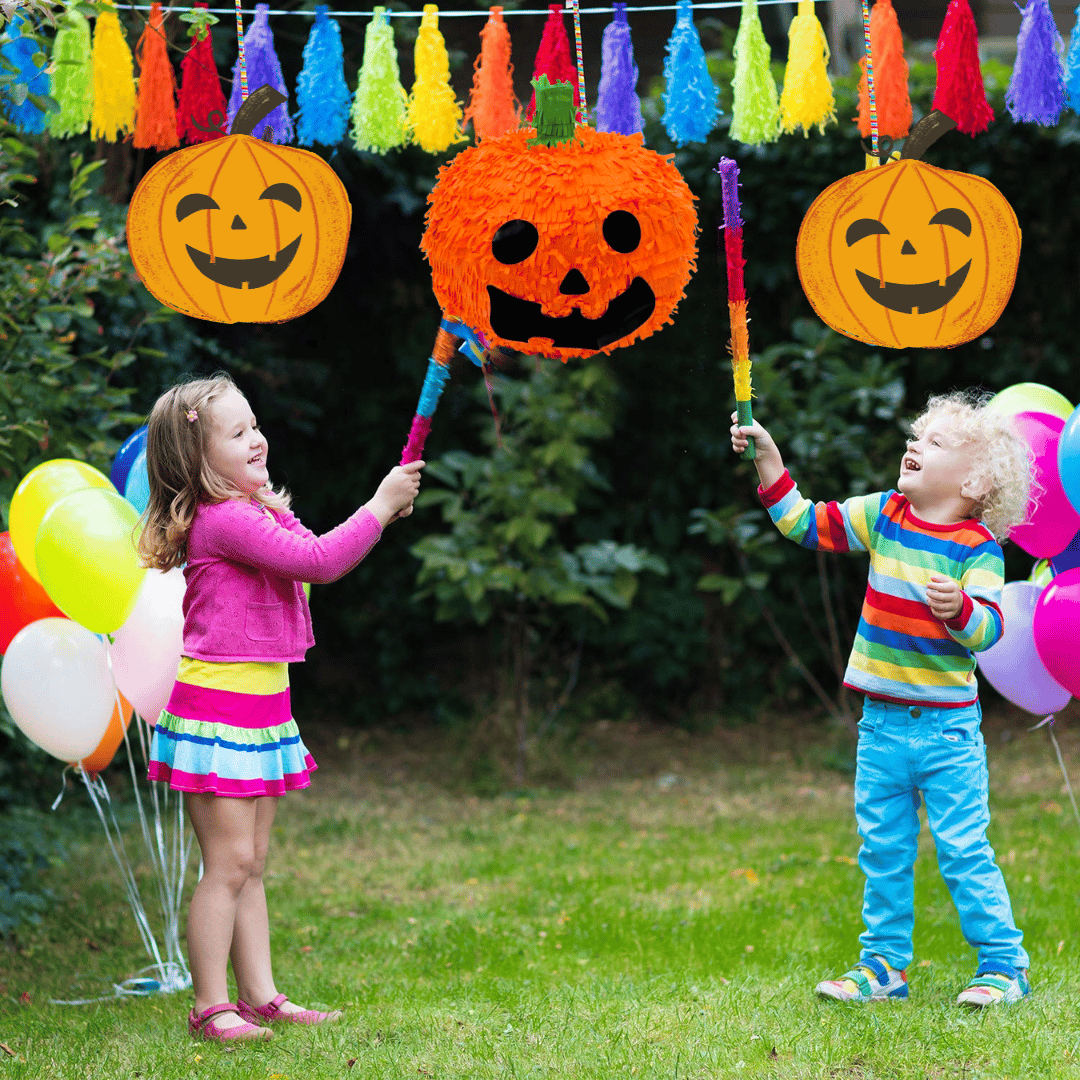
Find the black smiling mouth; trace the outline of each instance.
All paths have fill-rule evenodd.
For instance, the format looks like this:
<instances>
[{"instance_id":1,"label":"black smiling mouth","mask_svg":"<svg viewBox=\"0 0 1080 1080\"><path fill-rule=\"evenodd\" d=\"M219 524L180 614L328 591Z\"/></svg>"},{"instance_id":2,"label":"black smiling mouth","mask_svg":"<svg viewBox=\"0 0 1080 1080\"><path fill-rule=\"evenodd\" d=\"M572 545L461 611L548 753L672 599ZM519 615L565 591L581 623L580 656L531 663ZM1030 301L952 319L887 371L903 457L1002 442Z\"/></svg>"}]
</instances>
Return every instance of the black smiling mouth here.
<instances>
[{"instance_id":1,"label":"black smiling mouth","mask_svg":"<svg viewBox=\"0 0 1080 1080\"><path fill-rule=\"evenodd\" d=\"M916 284L882 283L876 278L856 269L856 276L868 296L883 307L901 313L910 314L914 312L924 314L939 310L953 299L963 284L972 264L970 260L947 278L943 284L936 281Z\"/></svg>"},{"instance_id":2,"label":"black smiling mouth","mask_svg":"<svg viewBox=\"0 0 1080 1080\"><path fill-rule=\"evenodd\" d=\"M654 312L656 301L654 292L645 280L636 276L625 290L611 301L603 315L595 319L587 319L577 307L566 317L545 316L539 303L516 298L491 285L487 285L490 301L490 325L497 337L524 344L531 338L550 339L554 347L590 349L596 351L628 335L646 322Z\"/></svg>"},{"instance_id":3,"label":"black smiling mouth","mask_svg":"<svg viewBox=\"0 0 1080 1080\"><path fill-rule=\"evenodd\" d=\"M230 288L241 289L246 282L249 289L257 289L273 283L288 267L296 254L301 240L299 235L292 243L279 251L272 262L268 256L243 260L222 258L211 259L209 255L186 244L187 251L195 266L203 275L216 283Z\"/></svg>"}]
</instances>

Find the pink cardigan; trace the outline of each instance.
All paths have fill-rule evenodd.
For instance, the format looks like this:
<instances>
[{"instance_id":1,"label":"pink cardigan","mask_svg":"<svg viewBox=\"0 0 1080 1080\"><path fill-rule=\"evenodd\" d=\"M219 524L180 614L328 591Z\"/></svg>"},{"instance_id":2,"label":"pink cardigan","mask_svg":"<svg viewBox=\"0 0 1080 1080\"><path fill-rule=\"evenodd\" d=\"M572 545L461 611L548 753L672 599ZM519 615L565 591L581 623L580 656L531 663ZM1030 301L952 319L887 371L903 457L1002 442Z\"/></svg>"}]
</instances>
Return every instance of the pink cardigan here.
<instances>
[{"instance_id":1,"label":"pink cardigan","mask_svg":"<svg viewBox=\"0 0 1080 1080\"><path fill-rule=\"evenodd\" d=\"M199 660L225 662L255 661L300 662L314 642L309 608L301 582L328 583L337 580L363 560L382 534L377 518L363 507L330 532L317 537L289 511L271 511L252 500L231 499L216 504L200 503L189 531L185 575L183 654Z\"/></svg>"}]
</instances>

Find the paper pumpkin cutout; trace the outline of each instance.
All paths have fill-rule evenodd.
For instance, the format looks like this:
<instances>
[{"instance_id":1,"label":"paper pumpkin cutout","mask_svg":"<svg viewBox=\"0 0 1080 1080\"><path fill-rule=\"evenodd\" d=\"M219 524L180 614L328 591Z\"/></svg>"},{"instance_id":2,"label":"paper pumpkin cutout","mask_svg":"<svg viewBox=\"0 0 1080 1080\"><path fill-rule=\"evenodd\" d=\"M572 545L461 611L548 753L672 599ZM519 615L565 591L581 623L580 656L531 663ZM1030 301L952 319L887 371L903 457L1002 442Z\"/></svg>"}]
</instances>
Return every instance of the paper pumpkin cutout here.
<instances>
[{"instance_id":1,"label":"paper pumpkin cutout","mask_svg":"<svg viewBox=\"0 0 1080 1080\"><path fill-rule=\"evenodd\" d=\"M135 270L150 292L163 303L181 313L216 322L281 323L308 312L324 299L339 276L349 236L352 209L345 190L333 169L314 153L253 138L249 132L285 98L268 85L251 93L239 111L228 136L172 153L157 163L138 184L127 215L128 244Z\"/></svg>"},{"instance_id":2,"label":"paper pumpkin cutout","mask_svg":"<svg viewBox=\"0 0 1080 1080\"><path fill-rule=\"evenodd\" d=\"M918 160L928 146L956 124L936 110L914 126L899 160L854 174L831 185L814 201L804 218L798 235L796 261L803 289L819 317L837 332L872 345L900 348L951 348L980 336L998 320L1013 290L1022 236L1010 204L993 184L981 177L937 168Z\"/></svg>"},{"instance_id":3,"label":"paper pumpkin cutout","mask_svg":"<svg viewBox=\"0 0 1080 1080\"><path fill-rule=\"evenodd\" d=\"M645 148L640 134L627 136L574 125L573 87L538 79L536 129L519 129L464 150L442 170L428 201L427 226L421 245L431 265L434 291L445 314L481 332L491 343L562 360L609 352L650 335L669 322L695 266L697 221L693 195L671 160Z\"/></svg>"}]
</instances>

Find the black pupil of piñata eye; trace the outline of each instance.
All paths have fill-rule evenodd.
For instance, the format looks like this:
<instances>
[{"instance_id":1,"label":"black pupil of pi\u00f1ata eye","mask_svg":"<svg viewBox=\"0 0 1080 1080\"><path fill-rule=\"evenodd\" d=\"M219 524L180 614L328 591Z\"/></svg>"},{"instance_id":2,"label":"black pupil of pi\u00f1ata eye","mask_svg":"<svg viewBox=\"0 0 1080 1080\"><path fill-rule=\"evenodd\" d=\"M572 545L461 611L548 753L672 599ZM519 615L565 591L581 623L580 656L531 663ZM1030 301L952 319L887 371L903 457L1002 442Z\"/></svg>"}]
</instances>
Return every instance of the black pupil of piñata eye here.
<instances>
[{"instance_id":1,"label":"black pupil of pi\u00f1ata eye","mask_svg":"<svg viewBox=\"0 0 1080 1080\"><path fill-rule=\"evenodd\" d=\"M609 246L621 253L629 253L634 251L638 246L641 240L641 227L636 217L630 212L623 210L618 210L611 213L605 220L602 228L604 237Z\"/></svg>"},{"instance_id":2,"label":"black pupil of pi\u00f1ata eye","mask_svg":"<svg viewBox=\"0 0 1080 1080\"><path fill-rule=\"evenodd\" d=\"M502 225L496 232L492 240L492 252L496 260L503 264L510 265L522 262L532 254L539 242L539 234L534 225L522 219L514 219Z\"/></svg>"}]
</instances>

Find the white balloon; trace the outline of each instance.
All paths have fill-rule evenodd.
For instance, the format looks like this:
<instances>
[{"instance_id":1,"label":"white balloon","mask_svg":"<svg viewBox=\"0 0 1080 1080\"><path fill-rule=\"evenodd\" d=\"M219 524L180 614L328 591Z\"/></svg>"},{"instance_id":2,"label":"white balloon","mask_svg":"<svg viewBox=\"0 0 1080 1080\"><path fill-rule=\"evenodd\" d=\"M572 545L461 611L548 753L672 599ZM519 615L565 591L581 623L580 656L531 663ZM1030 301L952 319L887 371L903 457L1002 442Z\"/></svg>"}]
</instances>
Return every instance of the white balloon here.
<instances>
[{"instance_id":1,"label":"white balloon","mask_svg":"<svg viewBox=\"0 0 1080 1080\"><path fill-rule=\"evenodd\" d=\"M104 735L116 704L114 684L109 671L104 643L92 632L71 619L44 618L26 625L11 641L0 665L0 691L10 715L26 736L43 749L63 761L76 762L93 753Z\"/></svg>"},{"instance_id":2,"label":"white balloon","mask_svg":"<svg viewBox=\"0 0 1080 1080\"><path fill-rule=\"evenodd\" d=\"M114 674L118 687L140 716L152 727L167 704L175 681L183 647L184 604L185 580L180 567L166 571L148 570L132 611L125 623L115 634L111 654Z\"/></svg>"}]
</instances>

